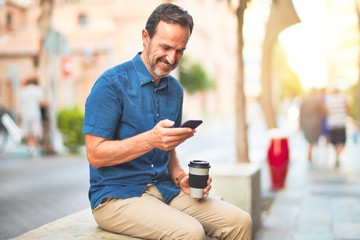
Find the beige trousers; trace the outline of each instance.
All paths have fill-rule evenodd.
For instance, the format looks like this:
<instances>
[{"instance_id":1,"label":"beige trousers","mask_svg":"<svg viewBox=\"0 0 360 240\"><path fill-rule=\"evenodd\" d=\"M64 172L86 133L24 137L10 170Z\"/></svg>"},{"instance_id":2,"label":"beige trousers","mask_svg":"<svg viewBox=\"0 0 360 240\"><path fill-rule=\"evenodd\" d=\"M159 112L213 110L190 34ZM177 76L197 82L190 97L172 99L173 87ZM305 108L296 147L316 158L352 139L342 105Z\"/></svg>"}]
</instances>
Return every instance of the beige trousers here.
<instances>
[{"instance_id":1,"label":"beige trousers","mask_svg":"<svg viewBox=\"0 0 360 240\"><path fill-rule=\"evenodd\" d=\"M92 211L98 225L102 228L109 231L144 239L150 239L201 240L205 239L205 235L213 238L233 240L239 239L244 240L252 240L252 221L250 215L246 212L224 201L209 197L205 200L198 201L181 191L169 204L164 203L162 196L156 187L149 184L141 197L122 199L109 198Z\"/></svg>"}]
</instances>

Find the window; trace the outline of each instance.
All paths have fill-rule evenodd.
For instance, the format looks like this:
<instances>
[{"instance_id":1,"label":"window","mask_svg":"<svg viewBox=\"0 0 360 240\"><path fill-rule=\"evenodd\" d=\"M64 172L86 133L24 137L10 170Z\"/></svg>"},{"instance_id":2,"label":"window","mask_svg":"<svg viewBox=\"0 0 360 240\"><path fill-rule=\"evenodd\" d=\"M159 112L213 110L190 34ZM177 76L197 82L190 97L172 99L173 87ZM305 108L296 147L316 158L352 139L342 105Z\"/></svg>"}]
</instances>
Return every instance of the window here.
<instances>
[{"instance_id":1,"label":"window","mask_svg":"<svg viewBox=\"0 0 360 240\"><path fill-rule=\"evenodd\" d=\"M6 16L6 29L8 30L12 30L13 21L13 17L11 13L7 13Z\"/></svg>"},{"instance_id":2,"label":"window","mask_svg":"<svg viewBox=\"0 0 360 240\"><path fill-rule=\"evenodd\" d=\"M78 24L81 26L86 26L88 23L88 16L86 14L82 13L80 15L79 13L78 20Z\"/></svg>"}]
</instances>

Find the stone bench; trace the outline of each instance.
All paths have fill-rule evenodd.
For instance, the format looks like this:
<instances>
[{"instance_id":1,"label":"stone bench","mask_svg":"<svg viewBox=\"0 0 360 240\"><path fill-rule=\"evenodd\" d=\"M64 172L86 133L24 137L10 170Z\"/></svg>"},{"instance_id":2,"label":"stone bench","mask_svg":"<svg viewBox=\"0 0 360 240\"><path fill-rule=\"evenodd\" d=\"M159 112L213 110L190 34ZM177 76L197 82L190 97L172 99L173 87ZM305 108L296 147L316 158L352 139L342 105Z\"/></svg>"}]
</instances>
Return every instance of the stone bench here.
<instances>
[{"instance_id":1,"label":"stone bench","mask_svg":"<svg viewBox=\"0 0 360 240\"><path fill-rule=\"evenodd\" d=\"M212 166L210 174L213 179L211 195L216 196L221 196L222 199L235 205L250 213L252 216L254 228L254 233L260 226L261 205L260 186L260 168L254 164L227 164L217 164ZM64 239L69 240L73 239L82 240L96 240L100 239L113 240L134 240L139 239L124 235L116 234L100 229L97 225L93 217L90 209L85 209L78 212L52 222L23 234L12 240L53 240Z\"/></svg>"},{"instance_id":2,"label":"stone bench","mask_svg":"<svg viewBox=\"0 0 360 240\"><path fill-rule=\"evenodd\" d=\"M92 215L90 208L75 213L47 224L23 234L13 239L14 240L70 240L74 239L79 240L96 240L100 239L113 240L134 240L139 239L124 235L120 235L103 230L98 227Z\"/></svg>"},{"instance_id":3,"label":"stone bench","mask_svg":"<svg viewBox=\"0 0 360 240\"><path fill-rule=\"evenodd\" d=\"M10 240L70 240L74 239L79 240L97 240L101 239L110 240L138 240L140 239L124 235L114 233L106 231L98 227L93 217L90 209L85 209L78 212L57 220L30 231ZM208 237L207 236L206 240L216 240Z\"/></svg>"}]
</instances>

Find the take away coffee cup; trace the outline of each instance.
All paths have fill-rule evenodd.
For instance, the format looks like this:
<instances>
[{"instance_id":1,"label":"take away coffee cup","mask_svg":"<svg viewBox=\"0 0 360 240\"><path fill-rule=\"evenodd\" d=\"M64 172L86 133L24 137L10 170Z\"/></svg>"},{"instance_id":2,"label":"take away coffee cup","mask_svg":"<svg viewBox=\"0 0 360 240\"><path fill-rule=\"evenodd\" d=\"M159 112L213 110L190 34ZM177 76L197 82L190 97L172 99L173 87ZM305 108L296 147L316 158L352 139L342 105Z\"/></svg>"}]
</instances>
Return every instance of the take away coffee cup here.
<instances>
[{"instance_id":1,"label":"take away coffee cup","mask_svg":"<svg viewBox=\"0 0 360 240\"><path fill-rule=\"evenodd\" d=\"M207 185L207 181L209 177L209 172L210 166L209 162L202 160L193 160L188 164L189 168L189 177L190 191L190 195L194 198L203 198L203 190Z\"/></svg>"}]
</instances>

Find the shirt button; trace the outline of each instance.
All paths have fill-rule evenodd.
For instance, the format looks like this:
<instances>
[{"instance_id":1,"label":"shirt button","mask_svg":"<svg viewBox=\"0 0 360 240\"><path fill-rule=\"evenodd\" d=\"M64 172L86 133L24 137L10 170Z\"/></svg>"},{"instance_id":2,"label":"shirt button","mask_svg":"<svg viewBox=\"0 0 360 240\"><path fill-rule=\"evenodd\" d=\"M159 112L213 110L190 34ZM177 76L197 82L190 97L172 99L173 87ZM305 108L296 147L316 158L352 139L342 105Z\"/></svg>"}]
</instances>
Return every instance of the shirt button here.
<instances>
[{"instance_id":1,"label":"shirt button","mask_svg":"<svg viewBox=\"0 0 360 240\"><path fill-rule=\"evenodd\" d=\"M151 165L152 169L154 166L152 163Z\"/></svg>"}]
</instances>

